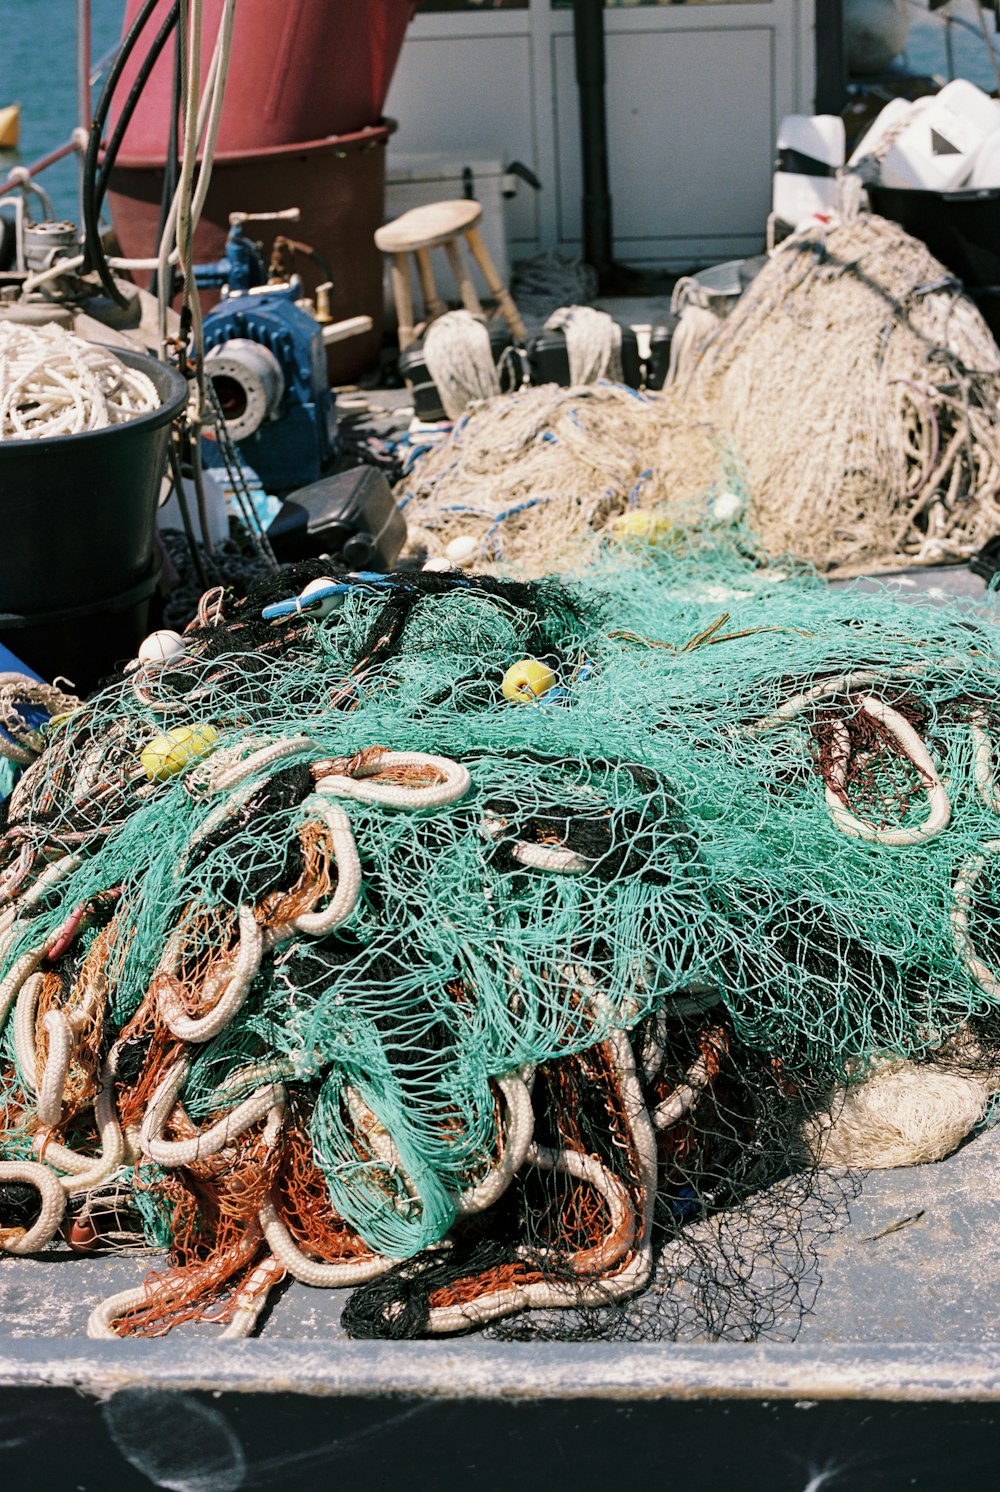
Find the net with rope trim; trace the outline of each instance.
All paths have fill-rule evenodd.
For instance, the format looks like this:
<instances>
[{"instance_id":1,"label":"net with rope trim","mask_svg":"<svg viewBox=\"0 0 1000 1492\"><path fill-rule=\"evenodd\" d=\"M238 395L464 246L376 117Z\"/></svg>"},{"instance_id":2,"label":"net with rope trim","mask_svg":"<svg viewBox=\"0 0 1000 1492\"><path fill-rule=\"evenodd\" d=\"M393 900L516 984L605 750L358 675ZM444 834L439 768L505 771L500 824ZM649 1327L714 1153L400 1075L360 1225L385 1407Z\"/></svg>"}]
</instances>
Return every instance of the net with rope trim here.
<instances>
[{"instance_id":1,"label":"net with rope trim","mask_svg":"<svg viewBox=\"0 0 1000 1492\"><path fill-rule=\"evenodd\" d=\"M690 1332L741 1337L783 1330L808 1301L817 1244L836 1207L802 1135L805 1124L883 1058L928 1062L956 1032L971 1031L961 1063L989 1063L998 967L995 606L902 606L886 592L835 591L789 562L778 567L702 535L641 556L615 551L583 581L530 583L435 573L344 585L339 609L264 622L263 607L315 577L315 566L265 582L248 600L207 596L181 659L120 679L55 727L7 806L0 885L3 1128L0 1215L3 1237L52 1237L12 1188L43 1172L123 1208L172 1253L169 1267L95 1313L95 1332L155 1334L194 1318L248 1331L280 1275L357 1288L344 1322L360 1334L490 1330L581 1336ZM215 747L163 780L149 777L139 755L158 732L210 723ZM545 665L553 685L529 701L504 696L505 671L526 657ZM746 1269L744 1243L756 1227L769 1242Z\"/></svg>"}]
</instances>

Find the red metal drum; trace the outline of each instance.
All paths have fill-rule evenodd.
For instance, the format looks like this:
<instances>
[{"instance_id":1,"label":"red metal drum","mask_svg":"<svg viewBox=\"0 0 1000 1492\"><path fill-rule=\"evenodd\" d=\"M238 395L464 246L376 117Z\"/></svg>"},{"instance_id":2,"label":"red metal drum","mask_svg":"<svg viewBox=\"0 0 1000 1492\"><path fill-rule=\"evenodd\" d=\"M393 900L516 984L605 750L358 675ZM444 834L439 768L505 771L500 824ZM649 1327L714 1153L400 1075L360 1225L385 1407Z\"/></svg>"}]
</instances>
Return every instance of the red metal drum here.
<instances>
[{"instance_id":1,"label":"red metal drum","mask_svg":"<svg viewBox=\"0 0 1000 1492\"><path fill-rule=\"evenodd\" d=\"M234 27L232 56L218 142L218 151L244 153L358 131L379 121L409 21L415 8L413 0L239 0ZM165 159L173 77L173 43L168 43L151 75L123 141L119 159L121 166L158 164ZM109 130L137 72L147 47L172 0L161 0L138 42L116 92ZM203 78L206 73L222 9L222 0L205 0L202 49ZM142 0L126 0L125 29L141 8Z\"/></svg>"},{"instance_id":2,"label":"red metal drum","mask_svg":"<svg viewBox=\"0 0 1000 1492\"><path fill-rule=\"evenodd\" d=\"M195 237L195 258L201 262L215 261L223 254L231 211L263 211L299 206L302 221L252 224L250 229L268 250L278 232L308 242L330 261L335 278L330 310L335 320L368 313L375 323L371 333L331 345L327 350L331 382L347 382L375 363L381 346L383 318L383 260L374 243L374 233L384 220L385 178L385 146L396 124L390 121L345 135L278 148L217 155L207 200ZM117 236L125 256L141 259L155 254L163 179L162 163L118 166L112 171L108 201ZM324 276L312 260L300 256L295 265L310 293ZM213 291L202 298L206 307L219 299Z\"/></svg>"}]
</instances>

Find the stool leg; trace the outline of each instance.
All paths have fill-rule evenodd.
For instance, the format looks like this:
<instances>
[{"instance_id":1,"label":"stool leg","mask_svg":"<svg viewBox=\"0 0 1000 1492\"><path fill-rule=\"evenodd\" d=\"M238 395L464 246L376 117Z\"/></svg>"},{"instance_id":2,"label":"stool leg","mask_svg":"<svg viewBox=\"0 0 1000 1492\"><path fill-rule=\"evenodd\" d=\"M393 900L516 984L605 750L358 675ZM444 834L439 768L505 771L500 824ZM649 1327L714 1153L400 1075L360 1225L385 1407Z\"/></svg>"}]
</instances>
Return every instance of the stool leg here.
<instances>
[{"instance_id":1,"label":"stool leg","mask_svg":"<svg viewBox=\"0 0 1000 1492\"><path fill-rule=\"evenodd\" d=\"M397 316L399 345L401 352L415 341L413 300L408 259L405 253L393 253L391 261L391 280Z\"/></svg>"},{"instance_id":2,"label":"stool leg","mask_svg":"<svg viewBox=\"0 0 1000 1492\"><path fill-rule=\"evenodd\" d=\"M417 264L428 322L446 313L447 306L438 293L434 277L429 251L425 249L418 249L414 251Z\"/></svg>"},{"instance_id":3,"label":"stool leg","mask_svg":"<svg viewBox=\"0 0 1000 1492\"><path fill-rule=\"evenodd\" d=\"M450 239L443 244L453 274L459 288L465 309L474 315L482 315L482 306L469 270L462 257L456 240Z\"/></svg>"},{"instance_id":4,"label":"stool leg","mask_svg":"<svg viewBox=\"0 0 1000 1492\"><path fill-rule=\"evenodd\" d=\"M517 341L523 344L526 338L526 329L511 295L504 285L483 241L477 227L468 228L465 235L471 254L482 272L490 290L496 299L500 311Z\"/></svg>"}]
</instances>

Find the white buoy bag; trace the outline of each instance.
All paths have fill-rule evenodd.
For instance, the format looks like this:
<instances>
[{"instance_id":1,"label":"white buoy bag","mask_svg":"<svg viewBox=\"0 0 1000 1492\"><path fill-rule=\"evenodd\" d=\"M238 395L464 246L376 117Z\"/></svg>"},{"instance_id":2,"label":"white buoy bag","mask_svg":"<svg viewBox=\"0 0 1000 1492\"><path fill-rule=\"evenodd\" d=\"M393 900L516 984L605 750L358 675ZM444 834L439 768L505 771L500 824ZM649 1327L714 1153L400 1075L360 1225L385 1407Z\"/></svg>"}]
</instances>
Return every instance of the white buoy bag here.
<instances>
[{"instance_id":1,"label":"white buoy bag","mask_svg":"<svg viewBox=\"0 0 1000 1492\"><path fill-rule=\"evenodd\" d=\"M868 179L890 188L945 192L959 188L968 181L984 142L1000 128L1000 107L986 93L962 78L945 85L939 94L910 103L894 99L878 116L852 156L851 166L869 166Z\"/></svg>"},{"instance_id":2,"label":"white buoy bag","mask_svg":"<svg viewBox=\"0 0 1000 1492\"><path fill-rule=\"evenodd\" d=\"M791 115L782 120L777 139L777 156L772 192L772 214L777 223L793 231L816 216L832 213L837 207L837 173L845 161L845 127L842 117L829 115Z\"/></svg>"}]
</instances>

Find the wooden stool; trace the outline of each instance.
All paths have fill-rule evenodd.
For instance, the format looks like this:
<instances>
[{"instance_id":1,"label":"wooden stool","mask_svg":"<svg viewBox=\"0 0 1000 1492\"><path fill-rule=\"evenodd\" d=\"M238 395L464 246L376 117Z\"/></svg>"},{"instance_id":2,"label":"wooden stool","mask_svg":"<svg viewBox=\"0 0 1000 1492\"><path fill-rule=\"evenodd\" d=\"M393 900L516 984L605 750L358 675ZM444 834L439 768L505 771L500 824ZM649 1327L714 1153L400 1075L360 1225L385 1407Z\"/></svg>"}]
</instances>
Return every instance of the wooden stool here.
<instances>
[{"instance_id":1,"label":"wooden stool","mask_svg":"<svg viewBox=\"0 0 1000 1492\"><path fill-rule=\"evenodd\" d=\"M429 323L448 309L437 292L429 250L443 246L465 308L473 314L482 315L482 308L471 274L460 252L460 241L463 237L517 343L525 342L525 327L508 289L504 286L478 229L483 207L473 200L453 200L424 205L407 211L375 232L375 244L382 252L391 255L391 277L398 322L399 343L401 351L414 342ZM416 261L426 312L426 320L415 327L413 301L408 254L413 254Z\"/></svg>"}]
</instances>

